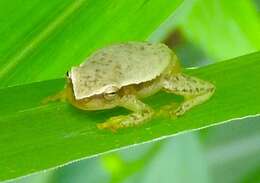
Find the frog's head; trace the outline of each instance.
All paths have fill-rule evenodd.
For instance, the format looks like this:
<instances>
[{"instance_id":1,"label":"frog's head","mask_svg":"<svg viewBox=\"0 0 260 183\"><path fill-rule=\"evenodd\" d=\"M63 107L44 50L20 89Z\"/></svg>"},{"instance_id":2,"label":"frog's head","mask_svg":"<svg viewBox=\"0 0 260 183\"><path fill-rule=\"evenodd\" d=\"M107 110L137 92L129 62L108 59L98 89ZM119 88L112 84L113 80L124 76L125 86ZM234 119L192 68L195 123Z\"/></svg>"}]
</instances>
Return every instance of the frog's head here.
<instances>
[{"instance_id":1,"label":"frog's head","mask_svg":"<svg viewBox=\"0 0 260 183\"><path fill-rule=\"evenodd\" d=\"M80 99L76 99L75 95L73 91L73 88L71 80L68 77L68 81L66 89L67 89L67 100L73 105L78 108L85 110L99 110L112 108L118 105L119 97L119 92L118 88L114 87L109 87L102 93L98 94L94 94L90 96Z\"/></svg>"}]
</instances>

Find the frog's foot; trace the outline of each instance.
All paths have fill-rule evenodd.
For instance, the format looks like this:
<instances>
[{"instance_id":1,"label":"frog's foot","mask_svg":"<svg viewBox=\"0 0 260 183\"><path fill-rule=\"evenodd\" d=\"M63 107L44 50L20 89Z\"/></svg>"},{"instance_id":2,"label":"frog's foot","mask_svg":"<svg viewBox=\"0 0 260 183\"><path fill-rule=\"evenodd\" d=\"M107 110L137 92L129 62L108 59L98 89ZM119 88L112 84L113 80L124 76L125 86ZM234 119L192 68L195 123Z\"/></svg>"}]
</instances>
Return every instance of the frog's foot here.
<instances>
[{"instance_id":1,"label":"frog's foot","mask_svg":"<svg viewBox=\"0 0 260 183\"><path fill-rule=\"evenodd\" d=\"M108 129L114 132L116 132L118 128L119 130L120 126L121 128L122 122L126 120L126 116L122 115L118 116L112 117L107 120L103 123L97 124L98 129Z\"/></svg>"},{"instance_id":2,"label":"frog's foot","mask_svg":"<svg viewBox=\"0 0 260 183\"><path fill-rule=\"evenodd\" d=\"M168 105L166 105L161 107L157 113L156 111L156 116L160 116L159 117L161 116L170 118L175 119L176 117L176 116L175 112L178 107L179 104L177 103L172 103Z\"/></svg>"},{"instance_id":3,"label":"frog's foot","mask_svg":"<svg viewBox=\"0 0 260 183\"><path fill-rule=\"evenodd\" d=\"M125 108L130 110L134 112L128 115L123 115L112 117L105 122L97 125L98 129L108 129L112 131L116 131L118 129L136 126L144 123L148 121L153 115L154 114L153 109L148 106L134 96L132 95L127 95L119 99L119 101L118 105Z\"/></svg>"},{"instance_id":4,"label":"frog's foot","mask_svg":"<svg viewBox=\"0 0 260 183\"><path fill-rule=\"evenodd\" d=\"M207 92L203 94L201 94L201 95L186 99L174 112L177 117L183 115L183 114L194 106L202 103L207 100L212 96L213 92Z\"/></svg>"},{"instance_id":5,"label":"frog's foot","mask_svg":"<svg viewBox=\"0 0 260 183\"><path fill-rule=\"evenodd\" d=\"M108 120L103 123L97 125L98 128L101 129L107 129L112 131L115 132L119 129L124 128L132 127L140 125L146 122L150 119L151 119L153 112L151 111L141 111L143 112L133 113L129 115L122 115L109 118Z\"/></svg>"},{"instance_id":6,"label":"frog's foot","mask_svg":"<svg viewBox=\"0 0 260 183\"><path fill-rule=\"evenodd\" d=\"M47 97L42 100L41 103L42 104L44 105L50 103L50 102L61 101L65 101L66 99L66 93L65 91L61 91L56 94L51 96L49 96Z\"/></svg>"},{"instance_id":7,"label":"frog's foot","mask_svg":"<svg viewBox=\"0 0 260 183\"><path fill-rule=\"evenodd\" d=\"M169 92L171 92L175 94L184 96L184 102L182 102L178 108L174 112L177 117L182 115L187 111L193 107L202 103L208 100L213 94L215 90L215 86L212 84L208 82L194 77L188 76L184 74L178 74L167 77L164 82L164 89Z\"/></svg>"}]
</instances>

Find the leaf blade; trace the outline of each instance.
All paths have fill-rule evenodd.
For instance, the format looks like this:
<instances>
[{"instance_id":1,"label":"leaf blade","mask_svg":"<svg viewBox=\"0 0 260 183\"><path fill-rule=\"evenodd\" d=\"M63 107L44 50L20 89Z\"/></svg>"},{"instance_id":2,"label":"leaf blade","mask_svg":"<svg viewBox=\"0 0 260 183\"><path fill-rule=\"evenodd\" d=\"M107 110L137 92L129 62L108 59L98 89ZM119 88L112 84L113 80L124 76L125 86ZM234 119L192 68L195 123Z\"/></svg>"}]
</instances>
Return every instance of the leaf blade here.
<instances>
[{"instance_id":1,"label":"leaf blade","mask_svg":"<svg viewBox=\"0 0 260 183\"><path fill-rule=\"evenodd\" d=\"M182 117L173 121L166 118L159 118L154 119L149 123L141 127L122 130L117 133L113 134L109 132L97 130L96 124L103 121L111 116L126 113L124 109L117 109L102 111L85 112L76 109L65 103L55 103L44 106L39 105L41 100L63 87L64 80L60 79L7 88L0 90L0 101L4 101L0 108L0 180L3 180L54 167L79 159L93 156L108 151L153 140L157 140L180 133L199 129L237 119L256 115L260 115L260 100L258 96L260 92L259 81L259 73L260 67L258 63L260 59L260 52L240 57L227 61L192 70L185 70L186 73L211 81L216 85L216 92L211 100L195 108L188 112ZM148 99L146 101L156 109L167 103L176 99L174 96L160 92L159 94ZM17 103L16 108L12 107Z\"/></svg>"}]
</instances>

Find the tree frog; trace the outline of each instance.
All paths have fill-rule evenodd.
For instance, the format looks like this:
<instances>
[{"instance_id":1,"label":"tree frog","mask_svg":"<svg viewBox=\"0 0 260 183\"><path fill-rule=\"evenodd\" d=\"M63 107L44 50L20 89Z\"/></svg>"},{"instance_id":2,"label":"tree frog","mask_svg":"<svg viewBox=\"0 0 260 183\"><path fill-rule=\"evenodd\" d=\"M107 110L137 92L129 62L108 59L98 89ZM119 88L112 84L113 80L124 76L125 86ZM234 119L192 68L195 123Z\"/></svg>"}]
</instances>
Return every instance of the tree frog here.
<instances>
[{"instance_id":1,"label":"tree frog","mask_svg":"<svg viewBox=\"0 0 260 183\"><path fill-rule=\"evenodd\" d=\"M150 96L161 90L183 96L185 100L177 107L167 107L166 112L173 116L179 117L191 108L204 102L212 96L215 90L215 86L209 82L182 73L180 64L174 52L164 44L160 43L134 42L128 42L126 43L114 44L98 50L89 56L83 63L78 66L71 68L67 75L67 83L65 89L57 95L49 97L48 100L64 99L77 108L84 110L100 110L113 108L117 106L123 107L133 112L128 115L122 115L111 117L104 122L97 125L98 129L108 129L114 131L118 129L136 126L149 121L155 113L151 107L142 102L142 98Z\"/></svg>"}]
</instances>

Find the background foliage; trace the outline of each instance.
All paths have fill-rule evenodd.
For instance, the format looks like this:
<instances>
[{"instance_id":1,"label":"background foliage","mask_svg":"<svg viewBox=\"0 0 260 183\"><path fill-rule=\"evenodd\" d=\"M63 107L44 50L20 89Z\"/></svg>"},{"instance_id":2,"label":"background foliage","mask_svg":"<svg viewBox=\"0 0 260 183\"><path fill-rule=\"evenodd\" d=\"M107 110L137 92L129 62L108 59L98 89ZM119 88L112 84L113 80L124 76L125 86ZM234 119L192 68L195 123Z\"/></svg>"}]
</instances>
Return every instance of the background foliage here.
<instances>
[{"instance_id":1,"label":"background foliage","mask_svg":"<svg viewBox=\"0 0 260 183\"><path fill-rule=\"evenodd\" d=\"M193 0L173 3L171 7L168 3L174 1L137 1L130 7L122 1L116 5L107 1L65 1L56 1L40 4L36 1L18 1L1 1L0 7L4 7L0 13L1 22L0 39L4 44L0 44L0 86L3 87L60 77L70 66L80 62L94 49L115 41L121 41L133 39L140 40L147 38L152 41L165 41L174 48L185 66L197 66L239 56L259 50L260 37L259 1L237 1ZM183 182L259 182L260 161L259 156L260 151L259 118L252 118L202 130L198 132L180 135L171 139L130 148L130 149L75 163L57 170L30 176L16 182L24 182L127 182ZM77 32L71 31L75 26L80 27ZM140 27L141 32L134 31L136 27ZM180 4L176 12L171 12ZM59 65L62 60L66 65ZM146 22L148 16L151 22ZM152 30L159 26L156 32ZM133 13L138 16L132 18ZM39 11L39 6L43 8Z\"/></svg>"}]
</instances>

